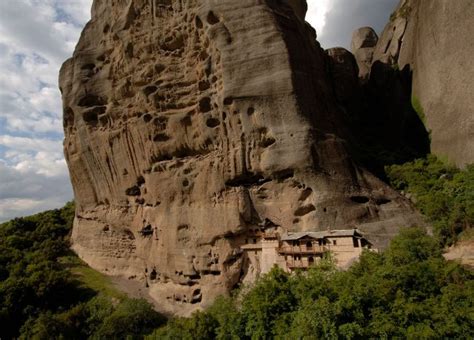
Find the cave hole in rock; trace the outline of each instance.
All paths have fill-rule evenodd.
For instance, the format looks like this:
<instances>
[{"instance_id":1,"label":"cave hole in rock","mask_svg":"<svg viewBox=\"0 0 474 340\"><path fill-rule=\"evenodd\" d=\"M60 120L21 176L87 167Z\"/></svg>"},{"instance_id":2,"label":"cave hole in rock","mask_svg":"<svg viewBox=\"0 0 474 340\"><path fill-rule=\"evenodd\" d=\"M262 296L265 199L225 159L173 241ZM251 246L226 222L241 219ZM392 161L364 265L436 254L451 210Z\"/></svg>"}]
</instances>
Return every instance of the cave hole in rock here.
<instances>
[{"instance_id":1,"label":"cave hole in rock","mask_svg":"<svg viewBox=\"0 0 474 340\"><path fill-rule=\"evenodd\" d=\"M211 128L214 128L220 125L220 121L216 118L211 117L206 120L206 125Z\"/></svg>"},{"instance_id":2,"label":"cave hole in rock","mask_svg":"<svg viewBox=\"0 0 474 340\"><path fill-rule=\"evenodd\" d=\"M189 180L185 179L184 181L183 179L182 185L185 187L189 186Z\"/></svg>"},{"instance_id":3,"label":"cave hole in rock","mask_svg":"<svg viewBox=\"0 0 474 340\"><path fill-rule=\"evenodd\" d=\"M198 83L198 87L200 91L204 91L210 88L210 83L208 81L204 80Z\"/></svg>"},{"instance_id":4,"label":"cave hole in rock","mask_svg":"<svg viewBox=\"0 0 474 340\"><path fill-rule=\"evenodd\" d=\"M140 193L140 188L136 185L133 186L127 189L126 190L125 192L127 196L139 196L141 192Z\"/></svg>"},{"instance_id":5,"label":"cave hole in rock","mask_svg":"<svg viewBox=\"0 0 474 340\"><path fill-rule=\"evenodd\" d=\"M157 272L155 268L153 268L150 274L150 280L156 280L157 276Z\"/></svg>"},{"instance_id":6,"label":"cave hole in rock","mask_svg":"<svg viewBox=\"0 0 474 340\"><path fill-rule=\"evenodd\" d=\"M209 11L207 17L207 21L210 25L214 25L218 23L219 23L220 20L219 19L214 13L213 11Z\"/></svg>"},{"instance_id":7,"label":"cave hole in rock","mask_svg":"<svg viewBox=\"0 0 474 340\"><path fill-rule=\"evenodd\" d=\"M235 187L243 186L244 187L250 187L258 185L261 185L267 182L271 181L271 179L267 178L265 178L262 174L258 173L247 172L247 173L239 175L233 178L226 181L225 184L226 186Z\"/></svg>"},{"instance_id":8,"label":"cave hole in rock","mask_svg":"<svg viewBox=\"0 0 474 340\"><path fill-rule=\"evenodd\" d=\"M368 197L364 196L352 196L350 197L351 201L352 201L356 203L360 203L361 204L369 202L370 199Z\"/></svg>"},{"instance_id":9,"label":"cave hole in rock","mask_svg":"<svg viewBox=\"0 0 474 340\"><path fill-rule=\"evenodd\" d=\"M142 118L143 118L143 120L147 123L151 121L152 117L150 114L146 113L147 114L144 114Z\"/></svg>"},{"instance_id":10,"label":"cave hole in rock","mask_svg":"<svg viewBox=\"0 0 474 340\"><path fill-rule=\"evenodd\" d=\"M152 94L157 91L157 87L153 85L149 85L151 86L147 86L143 89L143 93L147 96L151 95Z\"/></svg>"},{"instance_id":11,"label":"cave hole in rock","mask_svg":"<svg viewBox=\"0 0 474 340\"><path fill-rule=\"evenodd\" d=\"M95 68L95 64L91 63L87 63L89 64L84 64L81 68L81 70L93 70Z\"/></svg>"},{"instance_id":12,"label":"cave hole in rock","mask_svg":"<svg viewBox=\"0 0 474 340\"><path fill-rule=\"evenodd\" d=\"M311 188L307 188L303 190L298 200L300 201L304 201L305 200L312 194L313 190Z\"/></svg>"},{"instance_id":13,"label":"cave hole in rock","mask_svg":"<svg viewBox=\"0 0 474 340\"><path fill-rule=\"evenodd\" d=\"M294 213L295 216L303 216L308 214L317 209L315 207L313 204L309 204L298 208Z\"/></svg>"},{"instance_id":14,"label":"cave hole in rock","mask_svg":"<svg viewBox=\"0 0 474 340\"><path fill-rule=\"evenodd\" d=\"M153 139L154 142L164 142L169 140L170 138L167 134L163 133L159 133L155 135Z\"/></svg>"},{"instance_id":15,"label":"cave hole in rock","mask_svg":"<svg viewBox=\"0 0 474 340\"><path fill-rule=\"evenodd\" d=\"M74 123L74 112L71 107L66 107L63 112L63 126L72 126Z\"/></svg>"},{"instance_id":16,"label":"cave hole in rock","mask_svg":"<svg viewBox=\"0 0 474 340\"><path fill-rule=\"evenodd\" d=\"M231 97L226 97L225 99L224 97L223 104L226 105L230 105L232 104L234 99Z\"/></svg>"},{"instance_id":17,"label":"cave hole in rock","mask_svg":"<svg viewBox=\"0 0 474 340\"><path fill-rule=\"evenodd\" d=\"M124 228L124 233L126 237L130 240L134 240L135 238L134 234L133 233L130 229L126 228L125 230Z\"/></svg>"},{"instance_id":18,"label":"cave hole in rock","mask_svg":"<svg viewBox=\"0 0 474 340\"><path fill-rule=\"evenodd\" d=\"M125 54L128 58L132 58L133 57L134 49L133 45L130 41L130 43L128 43L125 50Z\"/></svg>"},{"instance_id":19,"label":"cave hole in rock","mask_svg":"<svg viewBox=\"0 0 474 340\"><path fill-rule=\"evenodd\" d=\"M253 115L255 111L256 110L252 107L249 107L247 111L248 116L249 115Z\"/></svg>"},{"instance_id":20,"label":"cave hole in rock","mask_svg":"<svg viewBox=\"0 0 474 340\"><path fill-rule=\"evenodd\" d=\"M137 185L140 186L144 184L145 182L145 180L143 176L139 176L137 179Z\"/></svg>"},{"instance_id":21,"label":"cave hole in rock","mask_svg":"<svg viewBox=\"0 0 474 340\"><path fill-rule=\"evenodd\" d=\"M96 107L83 113L83 119L86 123L93 124L97 124L99 119L99 115L105 113L106 109L106 107L104 106L98 106L100 107Z\"/></svg>"},{"instance_id":22,"label":"cave hole in rock","mask_svg":"<svg viewBox=\"0 0 474 340\"><path fill-rule=\"evenodd\" d=\"M274 138L270 136L265 136L261 142L260 141L260 146L264 148L266 148L272 145L276 142L275 138Z\"/></svg>"},{"instance_id":23,"label":"cave hole in rock","mask_svg":"<svg viewBox=\"0 0 474 340\"><path fill-rule=\"evenodd\" d=\"M198 17L200 16L196 16L195 21L196 26L198 29L202 29L203 28L203 24L200 18Z\"/></svg>"},{"instance_id":24,"label":"cave hole in rock","mask_svg":"<svg viewBox=\"0 0 474 340\"><path fill-rule=\"evenodd\" d=\"M191 301L189 301L193 304L198 303L202 301L202 296L201 289L197 289L193 291Z\"/></svg>"},{"instance_id":25,"label":"cave hole in rock","mask_svg":"<svg viewBox=\"0 0 474 340\"><path fill-rule=\"evenodd\" d=\"M203 97L199 102L199 108L202 113L205 113L210 111L211 109L211 98L209 97Z\"/></svg>"},{"instance_id":26,"label":"cave hole in rock","mask_svg":"<svg viewBox=\"0 0 474 340\"><path fill-rule=\"evenodd\" d=\"M181 119L181 121L180 121L183 126L188 127L192 125L192 120L190 114L188 114L188 115Z\"/></svg>"},{"instance_id":27,"label":"cave hole in rock","mask_svg":"<svg viewBox=\"0 0 474 340\"><path fill-rule=\"evenodd\" d=\"M85 107L102 106L106 104L106 99L97 95L91 94L87 94L81 98L78 103L78 106L83 107Z\"/></svg>"},{"instance_id":28,"label":"cave hole in rock","mask_svg":"<svg viewBox=\"0 0 474 340\"><path fill-rule=\"evenodd\" d=\"M140 234L144 237L151 236L153 233L153 229L151 225L149 223L140 230Z\"/></svg>"},{"instance_id":29,"label":"cave hole in rock","mask_svg":"<svg viewBox=\"0 0 474 340\"><path fill-rule=\"evenodd\" d=\"M382 205L387 204L391 202L391 200L386 198L377 198L375 201L376 204L378 205Z\"/></svg>"},{"instance_id":30,"label":"cave hole in rock","mask_svg":"<svg viewBox=\"0 0 474 340\"><path fill-rule=\"evenodd\" d=\"M291 178L294 177L294 170L292 169L285 169L276 172L273 174L273 178L274 178L280 182Z\"/></svg>"},{"instance_id":31,"label":"cave hole in rock","mask_svg":"<svg viewBox=\"0 0 474 340\"><path fill-rule=\"evenodd\" d=\"M103 29L103 33L105 34L109 32L110 30L110 25L108 24L106 24Z\"/></svg>"}]
</instances>

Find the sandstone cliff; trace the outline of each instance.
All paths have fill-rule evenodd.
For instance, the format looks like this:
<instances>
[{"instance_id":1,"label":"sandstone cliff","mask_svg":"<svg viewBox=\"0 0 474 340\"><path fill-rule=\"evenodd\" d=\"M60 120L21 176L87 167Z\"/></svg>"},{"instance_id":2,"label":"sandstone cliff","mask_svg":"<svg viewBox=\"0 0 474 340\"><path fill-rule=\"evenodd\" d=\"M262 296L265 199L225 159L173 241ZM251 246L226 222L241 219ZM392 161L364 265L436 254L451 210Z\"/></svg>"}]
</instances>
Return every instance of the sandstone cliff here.
<instances>
[{"instance_id":1,"label":"sandstone cliff","mask_svg":"<svg viewBox=\"0 0 474 340\"><path fill-rule=\"evenodd\" d=\"M474 65L471 60L474 50L474 40L472 36L474 29L474 2L470 0L402 0L390 19L375 47L370 43L370 51L359 43L366 27L355 33L352 49L360 66L370 64L379 68L383 65L389 65L396 69L410 71L413 75L411 94L412 103L430 132L432 152L446 158L460 166L474 162ZM362 66L361 75L363 79L367 78L367 66ZM366 39L372 43L374 39Z\"/></svg>"},{"instance_id":2,"label":"sandstone cliff","mask_svg":"<svg viewBox=\"0 0 474 340\"><path fill-rule=\"evenodd\" d=\"M240 281L252 279L259 272L246 264L239 247L249 233L261 230L295 231L358 227L378 246L384 246L400 227L421 222L409 203L377 178L354 164L347 151L343 114L336 102L326 68L326 56L315 39L315 31L304 21L305 1L211 0L96 0L93 4L91 21L86 25L72 58L65 62L59 75L64 106L65 154L69 166L77 207L72 238L74 250L91 266L103 272L141 281L164 311L186 314L211 302L215 296L227 292Z\"/></svg>"}]
</instances>

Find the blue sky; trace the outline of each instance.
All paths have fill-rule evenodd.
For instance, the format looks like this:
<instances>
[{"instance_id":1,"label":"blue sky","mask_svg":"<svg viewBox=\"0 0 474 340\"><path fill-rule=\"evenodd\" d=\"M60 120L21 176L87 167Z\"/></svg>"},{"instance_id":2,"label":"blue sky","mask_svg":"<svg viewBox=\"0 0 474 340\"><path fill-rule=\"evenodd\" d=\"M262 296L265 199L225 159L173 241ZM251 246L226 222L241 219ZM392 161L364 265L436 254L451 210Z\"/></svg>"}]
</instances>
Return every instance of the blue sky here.
<instances>
[{"instance_id":1,"label":"blue sky","mask_svg":"<svg viewBox=\"0 0 474 340\"><path fill-rule=\"evenodd\" d=\"M57 81L60 66L72 53L83 26L90 18L90 9L92 0L0 0L0 222L17 216L21 216L61 206L73 197L66 164L62 152L62 107ZM318 39L325 48L337 46L349 47L351 31L361 26L372 26L380 32L398 0L308 0L309 9L307 19L318 31Z\"/></svg>"}]
</instances>

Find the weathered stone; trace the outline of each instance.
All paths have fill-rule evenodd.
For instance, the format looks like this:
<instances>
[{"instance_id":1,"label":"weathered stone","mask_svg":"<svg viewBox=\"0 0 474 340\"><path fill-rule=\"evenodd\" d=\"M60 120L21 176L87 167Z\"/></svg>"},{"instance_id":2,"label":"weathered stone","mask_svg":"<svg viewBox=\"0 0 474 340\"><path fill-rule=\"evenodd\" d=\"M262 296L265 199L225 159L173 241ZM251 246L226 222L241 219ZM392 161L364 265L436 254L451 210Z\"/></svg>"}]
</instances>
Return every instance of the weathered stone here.
<instances>
[{"instance_id":1,"label":"weathered stone","mask_svg":"<svg viewBox=\"0 0 474 340\"><path fill-rule=\"evenodd\" d=\"M60 73L60 86L63 94L65 135L64 148L74 189L77 209L72 238L74 250L91 266L105 273L141 281L164 311L185 315L212 302L216 296L227 292L235 285L257 274L253 268L246 268L240 246L247 235L259 228L292 231L358 228L380 249L401 227L421 222L409 202L351 160L344 139L345 131L326 70L326 56L315 40L315 32L302 21L302 1L200 0L177 1L119 0L96 0L93 4L91 21L86 25L72 58L65 62Z\"/></svg>"},{"instance_id":2,"label":"weathered stone","mask_svg":"<svg viewBox=\"0 0 474 340\"><path fill-rule=\"evenodd\" d=\"M374 51L378 41L378 37L376 33L372 28L368 27L363 27L354 31L352 36L351 45L351 50L354 55L358 65L359 71L359 77L362 81L366 81L370 73Z\"/></svg>"},{"instance_id":3,"label":"weathered stone","mask_svg":"<svg viewBox=\"0 0 474 340\"><path fill-rule=\"evenodd\" d=\"M474 162L474 81L474 68L471 60L474 52L474 41L472 37L474 30L474 2L470 0L451 1L447 0L402 0L382 33L373 56L373 62L382 62L401 70L407 67L413 71L413 83L412 98L418 111L431 135L431 148L434 153L445 157L460 166Z\"/></svg>"},{"instance_id":4,"label":"weathered stone","mask_svg":"<svg viewBox=\"0 0 474 340\"><path fill-rule=\"evenodd\" d=\"M357 63L351 52L343 48L338 47L326 50L326 52L329 57L328 65L333 87L335 92L336 100L351 112L357 111L361 105L362 96L361 89L359 82L359 71Z\"/></svg>"}]
</instances>

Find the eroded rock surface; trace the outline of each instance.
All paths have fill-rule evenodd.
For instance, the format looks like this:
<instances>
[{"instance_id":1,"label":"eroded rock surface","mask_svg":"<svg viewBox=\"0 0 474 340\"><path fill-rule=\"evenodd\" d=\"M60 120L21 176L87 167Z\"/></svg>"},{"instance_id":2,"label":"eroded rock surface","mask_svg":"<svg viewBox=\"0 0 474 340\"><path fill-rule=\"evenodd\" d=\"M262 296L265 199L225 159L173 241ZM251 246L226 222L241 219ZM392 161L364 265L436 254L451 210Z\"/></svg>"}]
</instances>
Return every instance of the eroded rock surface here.
<instances>
[{"instance_id":1,"label":"eroded rock surface","mask_svg":"<svg viewBox=\"0 0 474 340\"><path fill-rule=\"evenodd\" d=\"M447 0L402 0L382 33L373 53L372 64L382 64L401 70L407 70L413 73L412 101L427 128L431 133L431 147L433 152L461 166L474 162L474 81L474 67L472 61L474 50L474 40L472 36L474 32L474 2L470 0L451 1ZM361 67L367 60L364 55L359 57L358 52L353 50L364 78L366 78L365 68Z\"/></svg>"},{"instance_id":2,"label":"eroded rock surface","mask_svg":"<svg viewBox=\"0 0 474 340\"><path fill-rule=\"evenodd\" d=\"M105 273L141 281L164 311L185 315L210 303L218 295L224 293L256 272L246 267L239 247L249 233L258 230L298 231L358 227L378 247L383 247L399 228L421 221L409 203L371 174L356 166L349 156L344 139L345 132L326 71L325 54L315 39L315 31L304 21L305 1L205 0L95 0L92 9L92 19L85 28L72 58L65 62L59 75L64 105L65 152L74 189L77 209L72 238L74 250L91 266Z\"/></svg>"},{"instance_id":3,"label":"eroded rock surface","mask_svg":"<svg viewBox=\"0 0 474 340\"><path fill-rule=\"evenodd\" d=\"M378 41L378 37L376 33L372 28L368 27L363 27L354 31L352 36L351 45L351 50L354 55L358 65L359 71L359 76L361 80L365 82L369 78L370 71L372 64L374 52Z\"/></svg>"}]
</instances>

